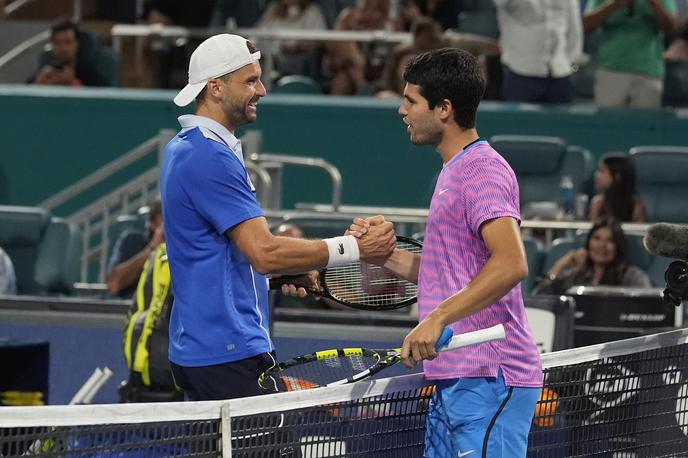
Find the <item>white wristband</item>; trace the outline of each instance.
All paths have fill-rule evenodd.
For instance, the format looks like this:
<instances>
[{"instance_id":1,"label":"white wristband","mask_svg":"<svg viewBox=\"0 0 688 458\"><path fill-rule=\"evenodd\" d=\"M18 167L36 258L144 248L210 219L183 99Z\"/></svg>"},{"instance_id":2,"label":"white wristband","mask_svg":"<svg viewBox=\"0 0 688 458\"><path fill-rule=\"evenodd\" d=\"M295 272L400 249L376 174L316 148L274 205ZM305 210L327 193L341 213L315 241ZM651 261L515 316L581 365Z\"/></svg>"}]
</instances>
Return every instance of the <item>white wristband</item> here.
<instances>
[{"instance_id":1,"label":"white wristband","mask_svg":"<svg viewBox=\"0 0 688 458\"><path fill-rule=\"evenodd\" d=\"M351 235L323 239L323 241L327 244L329 255L328 263L327 263L326 268L342 265L359 260L360 253L359 252L358 244L355 237Z\"/></svg>"}]
</instances>

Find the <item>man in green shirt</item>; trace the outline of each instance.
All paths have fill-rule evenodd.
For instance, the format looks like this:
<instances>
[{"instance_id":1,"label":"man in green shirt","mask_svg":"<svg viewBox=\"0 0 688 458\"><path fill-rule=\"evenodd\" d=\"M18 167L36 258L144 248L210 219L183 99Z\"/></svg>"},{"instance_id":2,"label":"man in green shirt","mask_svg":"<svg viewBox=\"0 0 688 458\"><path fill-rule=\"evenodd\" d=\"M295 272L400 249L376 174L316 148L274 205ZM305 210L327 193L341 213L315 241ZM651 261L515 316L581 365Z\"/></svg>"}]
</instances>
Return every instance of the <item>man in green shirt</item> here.
<instances>
[{"instance_id":1,"label":"man in green shirt","mask_svg":"<svg viewBox=\"0 0 688 458\"><path fill-rule=\"evenodd\" d=\"M673 33L676 25L675 17L677 6L675 0L588 0L584 17L584 28L587 33L601 26L603 34L598 53L598 68L595 78L595 103L602 107L614 107L625 106L651 108L660 106L663 86L664 70L663 56L665 35Z\"/></svg>"}]
</instances>

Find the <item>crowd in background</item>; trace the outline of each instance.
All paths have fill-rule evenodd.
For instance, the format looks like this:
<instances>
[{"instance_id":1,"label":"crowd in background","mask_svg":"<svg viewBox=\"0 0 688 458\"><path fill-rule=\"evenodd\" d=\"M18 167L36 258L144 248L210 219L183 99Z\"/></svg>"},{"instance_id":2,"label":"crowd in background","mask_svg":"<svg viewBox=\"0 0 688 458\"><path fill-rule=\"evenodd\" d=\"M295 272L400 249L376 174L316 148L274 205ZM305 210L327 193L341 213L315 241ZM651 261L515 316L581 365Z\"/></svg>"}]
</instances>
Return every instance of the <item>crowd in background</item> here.
<instances>
[{"instance_id":1,"label":"crowd in background","mask_svg":"<svg viewBox=\"0 0 688 458\"><path fill-rule=\"evenodd\" d=\"M381 41L255 40L270 63L265 78L276 90L283 76L302 75L312 84L315 92L338 95L370 95L383 98L401 97L400 76L406 63L417 53L440 47L462 47L479 56L488 81L486 98L531 103L567 103L590 97L599 106L657 107L661 105L666 71L685 76L675 65L688 65L687 0L264 0L252 2L213 0L186 2L179 0L146 0L138 17L131 2L97 2L96 18L121 23L176 25L194 28L234 26L266 30L357 31L411 32L412 40L407 43ZM149 88L179 88L186 80L184 65L196 40L147 36L133 64L120 59L119 65L135 65L136 81L119 81L114 62L104 46L90 33L63 22L54 27L51 35L52 51L43 54L35 73L28 78L29 83L98 86L131 86Z\"/></svg>"}]
</instances>

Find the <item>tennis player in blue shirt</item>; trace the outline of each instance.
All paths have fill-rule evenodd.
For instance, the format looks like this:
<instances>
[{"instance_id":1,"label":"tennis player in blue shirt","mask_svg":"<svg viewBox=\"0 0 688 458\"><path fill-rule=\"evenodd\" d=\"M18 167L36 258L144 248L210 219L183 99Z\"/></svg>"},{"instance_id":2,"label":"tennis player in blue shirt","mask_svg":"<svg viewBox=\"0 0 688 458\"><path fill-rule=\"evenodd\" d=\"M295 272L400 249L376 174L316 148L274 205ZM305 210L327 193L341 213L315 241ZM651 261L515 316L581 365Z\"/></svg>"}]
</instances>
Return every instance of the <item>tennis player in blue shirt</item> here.
<instances>
[{"instance_id":1,"label":"tennis player in blue shirt","mask_svg":"<svg viewBox=\"0 0 688 458\"><path fill-rule=\"evenodd\" d=\"M173 100L180 107L196 102L195 114L180 116L181 131L166 146L160 179L163 214L174 299L170 325L170 342L169 355L176 383L182 388L188 400L226 399L263 394L257 382L259 374L274 364L274 347L269 334L266 274L296 274L350 262L361 257L388 256L394 248L395 238L392 223L371 227L370 237L357 239L350 235L322 240L310 240L273 236L270 232L244 164L240 141L233 135L238 126L255 121L259 99L267 94L261 81L260 52L247 40L237 35L221 34L206 39L191 55L189 67L189 83Z\"/></svg>"}]
</instances>

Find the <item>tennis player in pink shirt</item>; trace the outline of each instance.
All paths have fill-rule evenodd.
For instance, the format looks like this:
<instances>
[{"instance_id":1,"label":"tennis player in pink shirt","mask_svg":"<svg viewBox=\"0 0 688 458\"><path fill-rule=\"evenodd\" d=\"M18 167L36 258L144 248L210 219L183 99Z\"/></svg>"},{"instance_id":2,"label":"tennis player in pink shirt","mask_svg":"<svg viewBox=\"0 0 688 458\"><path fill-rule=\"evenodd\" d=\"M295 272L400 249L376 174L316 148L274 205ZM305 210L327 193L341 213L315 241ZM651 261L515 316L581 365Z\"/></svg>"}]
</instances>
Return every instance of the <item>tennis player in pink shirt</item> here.
<instances>
[{"instance_id":1,"label":"tennis player in pink shirt","mask_svg":"<svg viewBox=\"0 0 688 458\"><path fill-rule=\"evenodd\" d=\"M424 457L526 457L527 439L543 379L540 356L527 320L520 285L527 274L527 263L519 228L520 216L518 183L511 167L485 140L480 139L475 126L477 108L484 92L485 82L475 57L461 49L440 49L421 54L407 65L404 75L406 82L403 102L399 109L413 144L434 146L444 162L431 200L422 256L397 250L383 263L385 267L418 284L419 323L405 338L402 351L403 363L410 367L423 360L425 377L435 381L437 389L431 403L427 421ZM449 325L456 334L489 327L499 323L505 327L506 339L477 345L437 356L434 347L444 327ZM349 232L359 236L385 218L354 219Z\"/></svg>"}]
</instances>

